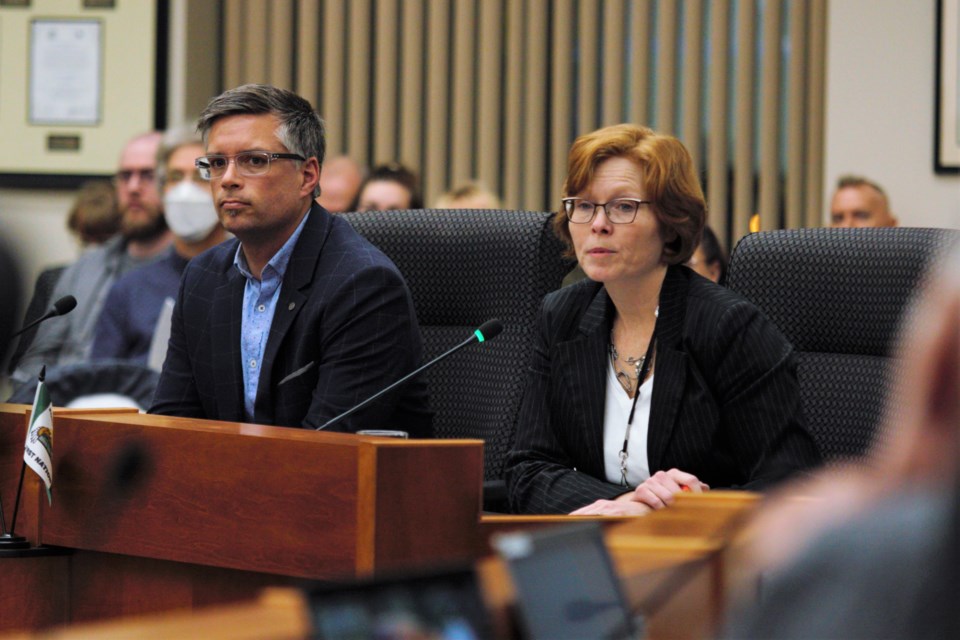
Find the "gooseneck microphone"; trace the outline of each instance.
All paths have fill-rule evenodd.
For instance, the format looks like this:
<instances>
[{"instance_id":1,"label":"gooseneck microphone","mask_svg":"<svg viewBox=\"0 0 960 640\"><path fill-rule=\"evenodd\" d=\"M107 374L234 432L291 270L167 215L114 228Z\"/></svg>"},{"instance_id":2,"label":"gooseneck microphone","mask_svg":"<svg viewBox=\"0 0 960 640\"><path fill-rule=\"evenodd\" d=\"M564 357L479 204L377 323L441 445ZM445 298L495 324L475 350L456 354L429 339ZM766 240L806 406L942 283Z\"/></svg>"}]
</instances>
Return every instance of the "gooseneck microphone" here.
<instances>
[{"instance_id":1,"label":"gooseneck microphone","mask_svg":"<svg viewBox=\"0 0 960 640\"><path fill-rule=\"evenodd\" d=\"M367 399L316 428L316 430L323 430L337 423L366 406L378 398L438 363L442 360L463 348L474 343L480 343L491 340L501 333L504 325L497 319L490 319L482 324L471 336L459 344L396 381Z\"/></svg>"},{"instance_id":2,"label":"gooseneck microphone","mask_svg":"<svg viewBox=\"0 0 960 640\"><path fill-rule=\"evenodd\" d=\"M51 308L42 316L31 322L12 335L14 337L50 318L65 315L74 309L77 305L77 301L75 297L71 295L67 295L55 301Z\"/></svg>"}]
</instances>

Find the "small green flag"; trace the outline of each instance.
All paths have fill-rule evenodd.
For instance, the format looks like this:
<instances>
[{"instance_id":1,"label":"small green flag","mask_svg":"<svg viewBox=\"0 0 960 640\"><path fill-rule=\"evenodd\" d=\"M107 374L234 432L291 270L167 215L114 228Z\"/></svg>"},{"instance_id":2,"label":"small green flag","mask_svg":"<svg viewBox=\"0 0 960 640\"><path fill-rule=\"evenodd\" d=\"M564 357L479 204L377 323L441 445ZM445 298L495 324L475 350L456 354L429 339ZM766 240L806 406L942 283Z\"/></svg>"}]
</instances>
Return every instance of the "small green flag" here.
<instances>
[{"instance_id":1,"label":"small green flag","mask_svg":"<svg viewBox=\"0 0 960 640\"><path fill-rule=\"evenodd\" d=\"M52 408L48 393L45 386L43 373L41 373L35 396L24 452L24 461L43 481L46 487L48 499L48 504L52 504L52 485L53 481L52 460L53 425L52 416Z\"/></svg>"}]
</instances>

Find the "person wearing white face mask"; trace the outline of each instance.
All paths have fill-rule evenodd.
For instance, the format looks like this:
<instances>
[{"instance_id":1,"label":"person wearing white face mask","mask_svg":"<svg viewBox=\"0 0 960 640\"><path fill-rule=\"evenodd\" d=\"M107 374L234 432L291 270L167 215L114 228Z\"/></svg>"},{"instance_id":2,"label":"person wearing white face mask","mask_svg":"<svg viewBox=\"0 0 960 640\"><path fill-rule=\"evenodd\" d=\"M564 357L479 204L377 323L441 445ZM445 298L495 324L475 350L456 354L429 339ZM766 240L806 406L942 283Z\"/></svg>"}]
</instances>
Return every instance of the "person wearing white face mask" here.
<instances>
[{"instance_id":1,"label":"person wearing white face mask","mask_svg":"<svg viewBox=\"0 0 960 640\"><path fill-rule=\"evenodd\" d=\"M158 151L158 177L163 199L164 217L175 238L168 254L156 263L131 271L116 282L109 293L97 325L91 355L92 360L110 359L129 360L146 364L155 332L163 310L171 305L177 294L181 275L188 261L195 256L227 239L227 234L219 222L208 183L201 179L195 166L195 159L205 153L198 135L188 128L176 128L165 133Z\"/></svg>"}]
</instances>

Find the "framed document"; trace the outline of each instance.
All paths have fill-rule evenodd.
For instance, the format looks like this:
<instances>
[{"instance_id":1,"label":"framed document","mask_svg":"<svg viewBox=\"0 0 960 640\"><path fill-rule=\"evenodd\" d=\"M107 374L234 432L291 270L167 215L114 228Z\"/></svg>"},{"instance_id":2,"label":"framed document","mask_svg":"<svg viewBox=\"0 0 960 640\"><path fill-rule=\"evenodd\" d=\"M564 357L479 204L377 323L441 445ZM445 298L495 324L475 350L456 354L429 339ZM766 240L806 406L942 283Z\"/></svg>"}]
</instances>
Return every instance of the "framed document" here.
<instances>
[{"instance_id":1,"label":"framed document","mask_svg":"<svg viewBox=\"0 0 960 640\"><path fill-rule=\"evenodd\" d=\"M75 188L85 179L113 175L123 144L136 135L165 126L168 0L141 0L125 2L78 0L33 0L22 7L0 2L0 136L9 152L0 155L0 186L18 188Z\"/></svg>"},{"instance_id":2,"label":"framed document","mask_svg":"<svg viewBox=\"0 0 960 640\"><path fill-rule=\"evenodd\" d=\"M29 123L35 125L98 125L101 119L102 63L101 21L97 20L33 20L31 26L30 51L30 64Z\"/></svg>"},{"instance_id":3,"label":"framed document","mask_svg":"<svg viewBox=\"0 0 960 640\"><path fill-rule=\"evenodd\" d=\"M937 10L937 33L935 119L935 172L940 173L960 173L960 0L939 0Z\"/></svg>"}]
</instances>

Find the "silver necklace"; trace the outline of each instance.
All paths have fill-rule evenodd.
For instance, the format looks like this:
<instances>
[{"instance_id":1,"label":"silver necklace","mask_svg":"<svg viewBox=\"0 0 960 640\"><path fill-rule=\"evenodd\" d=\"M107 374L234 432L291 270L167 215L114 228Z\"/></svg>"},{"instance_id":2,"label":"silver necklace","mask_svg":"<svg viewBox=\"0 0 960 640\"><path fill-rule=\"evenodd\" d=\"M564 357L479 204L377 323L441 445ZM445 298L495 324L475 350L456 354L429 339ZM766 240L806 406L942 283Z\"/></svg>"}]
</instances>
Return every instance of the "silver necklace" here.
<instances>
[{"instance_id":1,"label":"silver necklace","mask_svg":"<svg viewBox=\"0 0 960 640\"><path fill-rule=\"evenodd\" d=\"M646 354L638 359L628 357L626 360L628 364L633 365L636 369L636 378L631 377L627 372L620 372L616 365L618 355L613 343L611 330L610 351L613 361L613 366L619 382L629 391L629 383L634 379L636 380L634 396L625 431L623 445L618 455L620 464L621 480L621 486L628 487L627 474L627 461L629 456L628 449L630 434L642 379L646 377L649 368L648 362L652 357L656 339L657 327L655 322L654 330L649 341ZM659 304L653 313L657 319L659 312ZM624 385L624 380L621 375L626 379L628 385Z\"/></svg>"},{"instance_id":2,"label":"silver necklace","mask_svg":"<svg viewBox=\"0 0 960 640\"><path fill-rule=\"evenodd\" d=\"M611 328L611 335L608 349L616 378L623 388L628 394L635 387L639 387L638 382L642 384L639 378L641 371L646 360L646 355L638 357L630 356L625 357L624 361L628 366L633 368L633 375L628 371L621 370L618 365L618 361L620 358L618 351L613 341L613 331ZM659 305L655 309L654 315L656 319L659 314Z\"/></svg>"}]
</instances>

